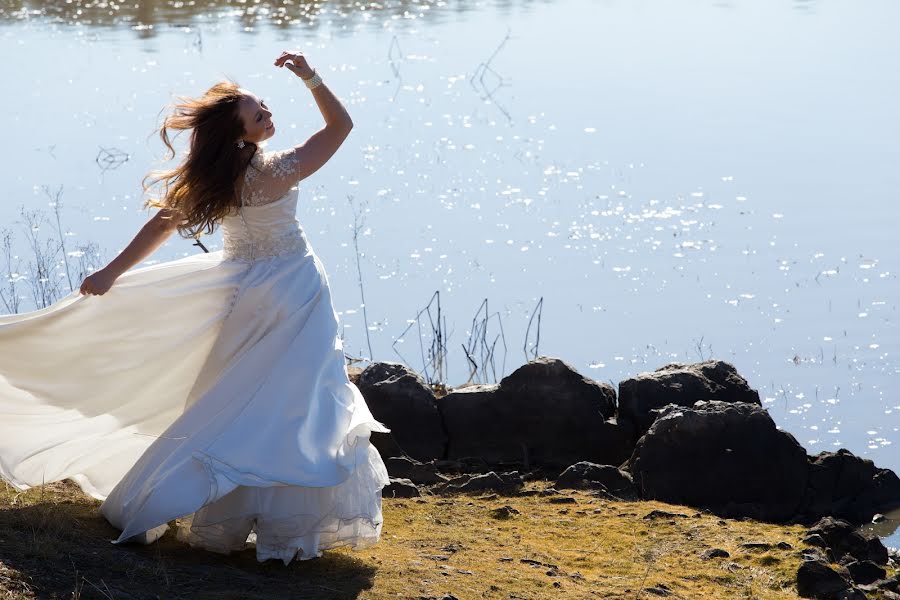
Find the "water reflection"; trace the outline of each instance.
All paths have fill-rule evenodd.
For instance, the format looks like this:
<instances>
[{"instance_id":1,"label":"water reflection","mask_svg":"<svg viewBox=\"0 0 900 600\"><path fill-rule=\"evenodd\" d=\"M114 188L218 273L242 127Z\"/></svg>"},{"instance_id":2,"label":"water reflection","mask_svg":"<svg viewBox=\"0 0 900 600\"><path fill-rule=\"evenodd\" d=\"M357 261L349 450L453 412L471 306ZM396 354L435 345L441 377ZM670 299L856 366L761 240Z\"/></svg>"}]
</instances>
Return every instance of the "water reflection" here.
<instances>
[{"instance_id":1,"label":"water reflection","mask_svg":"<svg viewBox=\"0 0 900 600\"><path fill-rule=\"evenodd\" d=\"M793 7L795 11L806 12L811 12L815 11L816 7L816 0L794 0Z\"/></svg>"},{"instance_id":2,"label":"water reflection","mask_svg":"<svg viewBox=\"0 0 900 600\"><path fill-rule=\"evenodd\" d=\"M20 22L38 19L69 25L101 27L130 27L142 39L154 37L158 26L191 26L198 21L206 23L217 20L238 24L245 33L252 33L262 26L286 31L299 25L316 30L324 25L336 36L347 35L359 25L382 29L394 26L403 27L424 18L433 23L485 8L485 3L473 0L458 0L451 2L440 0L389 0L385 1L339 0L320 2L281 0L215 0L208 2L189 0L144 0L136 2L118 2L114 0L9 0L0 5L0 23ZM502 15L515 10L529 11L531 5L547 3L553 0L493 0L489 4Z\"/></svg>"},{"instance_id":3,"label":"water reflection","mask_svg":"<svg viewBox=\"0 0 900 600\"><path fill-rule=\"evenodd\" d=\"M864 525L861 529L865 532L876 535L882 538L889 538L895 534L900 528L900 509L896 509L883 515L884 518L875 523Z\"/></svg>"}]
</instances>

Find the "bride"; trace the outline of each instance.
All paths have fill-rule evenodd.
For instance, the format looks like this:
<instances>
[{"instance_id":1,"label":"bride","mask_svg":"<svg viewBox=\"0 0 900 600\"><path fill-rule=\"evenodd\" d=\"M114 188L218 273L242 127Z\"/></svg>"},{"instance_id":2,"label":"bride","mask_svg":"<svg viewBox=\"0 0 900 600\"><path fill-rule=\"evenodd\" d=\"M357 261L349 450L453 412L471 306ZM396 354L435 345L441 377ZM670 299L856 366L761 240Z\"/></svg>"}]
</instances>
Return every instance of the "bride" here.
<instances>
[{"instance_id":1,"label":"bride","mask_svg":"<svg viewBox=\"0 0 900 600\"><path fill-rule=\"evenodd\" d=\"M146 203L160 209L113 261L84 280L79 289L46 309L0 317L0 475L19 490L68 478L101 502L100 511L122 533L116 541L154 542L175 522L177 537L191 545L226 553L255 542L257 559L306 560L338 545L361 549L378 542L382 528L381 489L389 482L385 465L370 441L370 433L391 431L373 417L357 387L349 381L326 273L295 216L299 181L317 171L336 151L353 128L349 115L301 53L283 53L273 63L301 78L312 94L327 124L304 143L282 151L265 151L260 144L276 133L269 108L255 95L231 82L217 83L198 99L181 99L159 131L174 158L168 131L190 131L189 153L175 169L150 175L146 187L161 183L161 196ZM223 249L132 270L176 230L188 238L222 225Z\"/></svg>"}]
</instances>

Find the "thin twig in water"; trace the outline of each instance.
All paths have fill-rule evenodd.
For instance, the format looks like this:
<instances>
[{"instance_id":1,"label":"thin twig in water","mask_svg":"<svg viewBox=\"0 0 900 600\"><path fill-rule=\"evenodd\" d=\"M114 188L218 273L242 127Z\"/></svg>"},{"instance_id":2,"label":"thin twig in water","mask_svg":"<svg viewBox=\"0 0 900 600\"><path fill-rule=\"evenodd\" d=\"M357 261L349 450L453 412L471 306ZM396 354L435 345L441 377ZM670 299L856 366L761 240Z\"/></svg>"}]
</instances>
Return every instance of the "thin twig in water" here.
<instances>
[{"instance_id":1,"label":"thin twig in water","mask_svg":"<svg viewBox=\"0 0 900 600\"><path fill-rule=\"evenodd\" d=\"M471 331L469 332L468 345L463 345L463 350L471 369L467 383L471 383L480 373L480 382L485 383L489 381L489 369L495 383L497 381L496 356L496 350L498 341L502 342L504 352L501 377L505 371L505 363L507 348L500 312L490 313L488 299L484 299L473 317ZM488 343L488 328L491 318L496 318L500 333L495 336L492 341ZM479 356L475 357L477 351Z\"/></svg>"},{"instance_id":2,"label":"thin twig in water","mask_svg":"<svg viewBox=\"0 0 900 600\"><path fill-rule=\"evenodd\" d=\"M535 308L530 317L526 331L523 348L525 355L526 361L531 360L535 360L539 355L540 330L542 313L543 297L540 297ZM531 354L531 359L529 359L529 354L528 343L532 326L535 316L537 316L534 345Z\"/></svg>"},{"instance_id":3,"label":"thin twig in water","mask_svg":"<svg viewBox=\"0 0 900 600\"><path fill-rule=\"evenodd\" d=\"M116 148L107 148L101 147L95 160L102 172L109 170L115 169L119 167L130 159L130 154L124 152Z\"/></svg>"},{"instance_id":4,"label":"thin twig in water","mask_svg":"<svg viewBox=\"0 0 900 600\"><path fill-rule=\"evenodd\" d=\"M22 207L20 213L23 219L22 225L34 259L28 266L31 276L29 280L31 287L33 299L37 308L45 308L57 300L60 294L58 278L52 277L60 249L59 243L51 238L42 241L39 236L40 226L48 221L40 211L29 211Z\"/></svg>"},{"instance_id":5,"label":"thin twig in water","mask_svg":"<svg viewBox=\"0 0 900 600\"><path fill-rule=\"evenodd\" d=\"M50 190L48 186L43 186L44 193L49 198L54 211L59 238L66 275L69 286L69 291L74 290L65 244L65 236L62 230L60 214L61 210L61 198L63 188L61 184L60 187L51 194Z\"/></svg>"},{"instance_id":6,"label":"thin twig in water","mask_svg":"<svg viewBox=\"0 0 900 600\"><path fill-rule=\"evenodd\" d=\"M3 276L5 277L5 285L6 289L0 289L0 300L3 304L5 309L8 314L15 314L19 312L20 300L18 289L18 282L25 277L20 274L21 261L19 257L13 254L13 232L5 228L2 232L2 252L4 260Z\"/></svg>"},{"instance_id":7,"label":"thin twig in water","mask_svg":"<svg viewBox=\"0 0 900 600\"><path fill-rule=\"evenodd\" d=\"M394 75L399 80L393 96L391 102L395 101L400 90L401 90L403 81L397 61L403 58L403 54L400 48L398 38L395 34L392 38L388 53L388 62ZM395 48L397 56L395 57Z\"/></svg>"},{"instance_id":8,"label":"thin twig in water","mask_svg":"<svg viewBox=\"0 0 900 600\"><path fill-rule=\"evenodd\" d=\"M704 360L703 353L702 345L704 337L705 336L701 336L700 340L698 341L696 346L696 350L700 358L701 363Z\"/></svg>"},{"instance_id":9,"label":"thin twig in water","mask_svg":"<svg viewBox=\"0 0 900 600\"><path fill-rule=\"evenodd\" d=\"M353 233L353 239L358 276L358 283L360 291L364 323L364 327L369 355L369 360L373 361L374 357L371 345L369 330L369 321L367 315L367 306L365 298L362 272L361 271L361 254L359 250L359 235L362 230L365 221L363 214L365 210L365 205L361 206L358 211L354 202L354 198L351 194L347 196L354 214Z\"/></svg>"},{"instance_id":10,"label":"thin twig in water","mask_svg":"<svg viewBox=\"0 0 900 600\"><path fill-rule=\"evenodd\" d=\"M491 63L506 43L511 37L509 29L506 35L499 45L490 56L487 60L479 64L469 81L473 88L481 94L481 99L485 101L489 100L499 108L509 121L513 120L508 111L495 99L494 94L499 88L507 85L504 77L491 67ZM499 82L490 90L485 83L485 75L489 73L493 74ZM477 82L480 87L476 86L476 77Z\"/></svg>"},{"instance_id":11,"label":"thin twig in water","mask_svg":"<svg viewBox=\"0 0 900 600\"><path fill-rule=\"evenodd\" d=\"M95 242L89 242L84 244L78 245L73 253L78 259L78 268L76 280L81 281L90 274L100 269L102 265L101 257L98 246Z\"/></svg>"},{"instance_id":12,"label":"thin twig in water","mask_svg":"<svg viewBox=\"0 0 900 600\"><path fill-rule=\"evenodd\" d=\"M442 314L439 291L435 291L427 305L417 313L415 319L410 320L405 330L394 340L392 347L395 353L408 365L410 364L398 349L398 344L404 342L404 337L415 325L417 329L419 346L422 363L422 375L429 384L433 385L445 383L445 379L447 372L447 342L449 338L446 331L446 318L442 318ZM422 316L427 314L430 331L431 341L427 351L423 345ZM432 305L436 306L437 320L432 314Z\"/></svg>"}]
</instances>

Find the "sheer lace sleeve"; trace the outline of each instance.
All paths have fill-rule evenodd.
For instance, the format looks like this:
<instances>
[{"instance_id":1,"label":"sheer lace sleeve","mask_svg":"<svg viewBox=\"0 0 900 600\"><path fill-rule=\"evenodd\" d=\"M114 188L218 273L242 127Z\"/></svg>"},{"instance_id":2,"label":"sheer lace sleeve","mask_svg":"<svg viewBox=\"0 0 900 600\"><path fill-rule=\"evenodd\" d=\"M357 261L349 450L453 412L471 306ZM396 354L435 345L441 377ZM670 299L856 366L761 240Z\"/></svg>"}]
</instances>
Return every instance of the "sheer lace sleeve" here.
<instances>
[{"instance_id":1,"label":"sheer lace sleeve","mask_svg":"<svg viewBox=\"0 0 900 600\"><path fill-rule=\"evenodd\" d=\"M295 187L300 177L299 172L300 161L295 148L279 151L264 151L261 147L251 160L245 173L241 195L244 205L255 206L267 204L283 198L289 191Z\"/></svg>"}]
</instances>

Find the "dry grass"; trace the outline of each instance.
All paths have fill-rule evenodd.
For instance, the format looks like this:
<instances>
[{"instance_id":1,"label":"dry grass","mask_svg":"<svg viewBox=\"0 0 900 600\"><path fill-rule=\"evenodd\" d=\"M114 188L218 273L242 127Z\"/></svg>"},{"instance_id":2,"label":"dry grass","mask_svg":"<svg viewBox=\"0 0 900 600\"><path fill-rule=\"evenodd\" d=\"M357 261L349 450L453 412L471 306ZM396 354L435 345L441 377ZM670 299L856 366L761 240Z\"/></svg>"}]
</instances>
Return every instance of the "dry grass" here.
<instances>
[{"instance_id":1,"label":"dry grass","mask_svg":"<svg viewBox=\"0 0 900 600\"><path fill-rule=\"evenodd\" d=\"M284 565L277 561L257 562L252 548L228 557L196 550L177 542L170 531L158 544L117 546L109 543L118 533L96 512L99 503L82 494L76 485L67 482L47 485L22 494L0 487L0 599L51 598L81 599L174 598L439 598L449 593L460 599L623 598L656 598L645 588L667 586L672 598L755 599L796 599L794 584L804 527L722 519L687 508L655 502L611 502L584 492L564 492L576 502L558 505L545 496L429 496L413 499L383 499L385 522L380 544L358 552L343 548L326 552L322 558ZM700 553L711 546L729 551L730 558L701 560ZM687 517L643 519L653 508L683 514ZM774 548L765 551L743 549L741 542L770 542ZM529 482L525 489L544 489L548 482ZM792 550L774 547L780 540L791 544Z\"/></svg>"}]
</instances>

